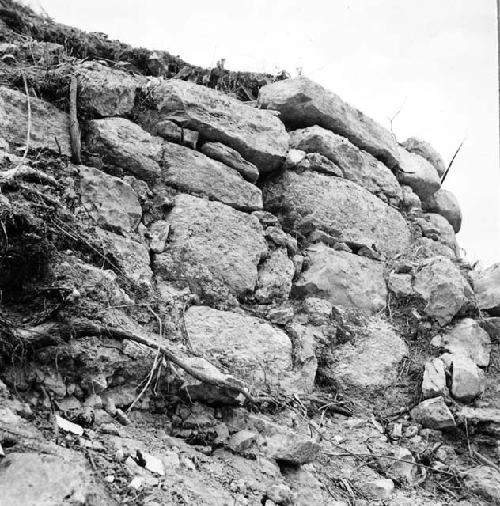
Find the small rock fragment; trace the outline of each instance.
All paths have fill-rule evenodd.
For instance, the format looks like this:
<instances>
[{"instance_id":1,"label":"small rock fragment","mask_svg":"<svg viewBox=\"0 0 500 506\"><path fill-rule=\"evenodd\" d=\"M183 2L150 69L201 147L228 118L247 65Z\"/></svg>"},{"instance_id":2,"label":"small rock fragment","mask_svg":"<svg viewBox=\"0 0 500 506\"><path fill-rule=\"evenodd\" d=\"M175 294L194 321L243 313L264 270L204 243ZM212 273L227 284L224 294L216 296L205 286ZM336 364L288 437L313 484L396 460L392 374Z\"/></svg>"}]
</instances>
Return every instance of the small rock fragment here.
<instances>
[{"instance_id":1,"label":"small rock fragment","mask_svg":"<svg viewBox=\"0 0 500 506\"><path fill-rule=\"evenodd\" d=\"M69 432L78 436L82 436L85 430L80 426L63 418L58 415L55 415L55 421L58 428L66 432Z\"/></svg>"},{"instance_id":2,"label":"small rock fragment","mask_svg":"<svg viewBox=\"0 0 500 506\"><path fill-rule=\"evenodd\" d=\"M422 394L425 399L431 398L446 394L448 390L446 386L445 366L442 360L438 358L434 358L426 363L422 383Z\"/></svg>"},{"instance_id":3,"label":"small rock fragment","mask_svg":"<svg viewBox=\"0 0 500 506\"><path fill-rule=\"evenodd\" d=\"M425 427L439 430L452 428L456 426L454 418L442 397L436 397L436 398L425 400L410 411L411 418Z\"/></svg>"},{"instance_id":4,"label":"small rock fragment","mask_svg":"<svg viewBox=\"0 0 500 506\"><path fill-rule=\"evenodd\" d=\"M460 355L453 355L452 364L452 380L451 393L454 398L463 402L470 402L480 395L484 390L484 374L470 358Z\"/></svg>"}]
</instances>

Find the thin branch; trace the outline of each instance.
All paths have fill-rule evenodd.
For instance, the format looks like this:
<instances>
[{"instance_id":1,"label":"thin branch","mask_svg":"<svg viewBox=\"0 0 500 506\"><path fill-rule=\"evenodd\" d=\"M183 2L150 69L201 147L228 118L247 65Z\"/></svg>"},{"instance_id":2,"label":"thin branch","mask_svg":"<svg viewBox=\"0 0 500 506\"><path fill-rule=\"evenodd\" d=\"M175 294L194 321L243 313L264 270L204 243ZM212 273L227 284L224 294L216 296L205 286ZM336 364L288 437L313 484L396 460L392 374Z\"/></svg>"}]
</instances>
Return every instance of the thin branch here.
<instances>
[{"instance_id":1,"label":"thin branch","mask_svg":"<svg viewBox=\"0 0 500 506\"><path fill-rule=\"evenodd\" d=\"M449 164L442 177L441 178L441 184L443 184L450 170L450 169L454 162L457 156L466 140L466 138L464 138L459 145L452 158Z\"/></svg>"}]
</instances>

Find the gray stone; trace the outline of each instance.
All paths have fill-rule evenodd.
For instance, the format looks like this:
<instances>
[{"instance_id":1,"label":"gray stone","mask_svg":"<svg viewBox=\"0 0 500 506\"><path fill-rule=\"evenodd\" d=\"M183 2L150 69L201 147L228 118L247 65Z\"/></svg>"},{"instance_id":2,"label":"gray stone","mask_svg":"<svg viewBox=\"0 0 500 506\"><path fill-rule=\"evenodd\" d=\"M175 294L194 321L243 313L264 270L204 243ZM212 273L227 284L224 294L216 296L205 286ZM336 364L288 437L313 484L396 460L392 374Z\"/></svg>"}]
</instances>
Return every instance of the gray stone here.
<instances>
[{"instance_id":1,"label":"gray stone","mask_svg":"<svg viewBox=\"0 0 500 506\"><path fill-rule=\"evenodd\" d=\"M81 112L91 116L95 116L104 117L125 115L131 112L134 106L135 96L136 89L141 87L141 82L138 77L133 77L127 72L107 66L95 61L86 61L76 66L75 73L78 78L78 106Z\"/></svg>"},{"instance_id":2,"label":"gray stone","mask_svg":"<svg viewBox=\"0 0 500 506\"><path fill-rule=\"evenodd\" d=\"M30 95L31 123L29 147L34 148L46 148L56 153L60 152L64 155L71 156L71 151L69 133L69 116L51 104ZM10 143L21 146L25 146L27 137L28 119L28 102L25 94L15 90L0 86L0 136Z\"/></svg>"},{"instance_id":3,"label":"gray stone","mask_svg":"<svg viewBox=\"0 0 500 506\"><path fill-rule=\"evenodd\" d=\"M287 213L284 223L304 234L319 229L335 237L341 242L348 241L365 244L374 244L377 250L389 256L395 255L405 250L410 244L410 234L408 226L400 213L363 188L354 183L341 179L307 171L299 174L294 171L286 171L277 177L265 183L263 193L265 207L277 213Z\"/></svg>"},{"instance_id":4,"label":"gray stone","mask_svg":"<svg viewBox=\"0 0 500 506\"><path fill-rule=\"evenodd\" d=\"M345 102L341 98L305 77L301 77L279 81L262 87L259 92L258 103L260 107L279 111L281 120L290 128L295 129L318 125L346 138L359 148L364 150L386 163L391 169L399 164L399 155L397 151L397 144L391 133L373 120Z\"/></svg>"},{"instance_id":5,"label":"gray stone","mask_svg":"<svg viewBox=\"0 0 500 506\"><path fill-rule=\"evenodd\" d=\"M272 252L270 256L260 265L255 296L258 301L262 303L268 303L287 299L290 293L295 270L293 261L289 259L286 249L282 248L278 248Z\"/></svg>"},{"instance_id":6,"label":"gray stone","mask_svg":"<svg viewBox=\"0 0 500 506\"><path fill-rule=\"evenodd\" d=\"M307 254L310 261L308 269L304 271L294 287L294 293L305 296L317 296L326 299L333 304L362 309L372 312L377 312L386 306L387 290L384 278L384 267L382 263L363 257L355 255L342 251L337 251L320 243L308 247Z\"/></svg>"},{"instance_id":7,"label":"gray stone","mask_svg":"<svg viewBox=\"0 0 500 506\"><path fill-rule=\"evenodd\" d=\"M449 258L443 257L436 257L423 261L415 274L414 287L415 292L419 294L426 303L424 311L429 317L434 318L442 325L449 323L467 301L466 292L466 282L462 276L459 269Z\"/></svg>"},{"instance_id":8,"label":"gray stone","mask_svg":"<svg viewBox=\"0 0 500 506\"><path fill-rule=\"evenodd\" d=\"M406 150L410 152L418 155L426 159L435 169L440 177L443 176L446 169L443 161L440 155L428 142L412 137L407 139L402 145Z\"/></svg>"},{"instance_id":9,"label":"gray stone","mask_svg":"<svg viewBox=\"0 0 500 506\"><path fill-rule=\"evenodd\" d=\"M496 339L494 340L500 341L500 317L488 317L490 318L485 318L481 320L480 324L486 331L489 335L491 339Z\"/></svg>"},{"instance_id":10,"label":"gray stone","mask_svg":"<svg viewBox=\"0 0 500 506\"><path fill-rule=\"evenodd\" d=\"M440 241L441 242L455 252L457 249L457 245L454 230L447 220L439 214L430 213L428 214L424 214L423 217L417 219L416 222L421 228L423 236L431 239Z\"/></svg>"},{"instance_id":11,"label":"gray stone","mask_svg":"<svg viewBox=\"0 0 500 506\"><path fill-rule=\"evenodd\" d=\"M492 467L486 466L478 466L468 470L464 474L464 481L465 485L470 491L479 495L484 498L492 504L500 504L500 472Z\"/></svg>"},{"instance_id":12,"label":"gray stone","mask_svg":"<svg viewBox=\"0 0 500 506\"><path fill-rule=\"evenodd\" d=\"M412 274L400 274L391 272L388 277L388 282L387 282L389 290L397 297L405 297L409 296L413 294L412 278Z\"/></svg>"},{"instance_id":13,"label":"gray stone","mask_svg":"<svg viewBox=\"0 0 500 506\"><path fill-rule=\"evenodd\" d=\"M249 415L246 424L248 429L258 431L262 439L259 443L261 451L268 457L284 463L295 465L302 465L312 461L316 458L319 453L321 448L319 444L310 437L289 429L283 426L268 420L262 416L258 415Z\"/></svg>"},{"instance_id":14,"label":"gray stone","mask_svg":"<svg viewBox=\"0 0 500 506\"><path fill-rule=\"evenodd\" d=\"M164 252L168 238L170 227L169 223L163 220L160 220L153 223L149 228L150 248L151 252L159 254Z\"/></svg>"},{"instance_id":15,"label":"gray stone","mask_svg":"<svg viewBox=\"0 0 500 506\"><path fill-rule=\"evenodd\" d=\"M340 168L343 177L365 188L376 195L384 195L398 204L402 197L402 192L399 184L393 173L382 163L368 153L359 149L344 137L335 134L318 126L314 126L292 132L290 139L291 147L310 153L318 153L324 156Z\"/></svg>"},{"instance_id":16,"label":"gray stone","mask_svg":"<svg viewBox=\"0 0 500 506\"><path fill-rule=\"evenodd\" d=\"M415 259L430 259L437 256L442 256L447 258L451 260L456 260L458 256L456 250L452 250L451 248L440 242L426 237L422 237L413 243L413 248Z\"/></svg>"},{"instance_id":17,"label":"gray stone","mask_svg":"<svg viewBox=\"0 0 500 506\"><path fill-rule=\"evenodd\" d=\"M102 157L104 163L113 165L141 179L152 181L158 178L161 173L159 162L162 156L162 139L152 136L135 123L123 118L105 118L88 122L87 149L98 154Z\"/></svg>"},{"instance_id":18,"label":"gray stone","mask_svg":"<svg viewBox=\"0 0 500 506\"><path fill-rule=\"evenodd\" d=\"M170 229L169 240L163 253L154 255L153 262L155 273L158 278L188 284L194 293L202 294L215 300L226 300L231 294L234 298L253 292L257 281L257 265L267 252L267 245L262 234L262 227L256 217L241 212L217 202L213 202L187 195L181 194L176 196L175 206L166 219Z\"/></svg>"},{"instance_id":19,"label":"gray stone","mask_svg":"<svg viewBox=\"0 0 500 506\"><path fill-rule=\"evenodd\" d=\"M385 388L397 381L397 368L402 359L408 355L408 348L404 342L390 325L384 319L372 317L368 320L362 331L356 333L356 338L350 342L338 346L331 353L330 361L326 367L322 365L322 374L327 377L332 378L346 389L353 388L371 391L378 390Z\"/></svg>"},{"instance_id":20,"label":"gray stone","mask_svg":"<svg viewBox=\"0 0 500 506\"><path fill-rule=\"evenodd\" d=\"M445 396L448 392L446 381L445 366L442 360L438 358L435 358L425 363L425 366L422 383L422 395L424 399L436 397L441 395Z\"/></svg>"},{"instance_id":21,"label":"gray stone","mask_svg":"<svg viewBox=\"0 0 500 506\"><path fill-rule=\"evenodd\" d=\"M79 166L80 187L79 191L82 203L85 207L88 214L95 220L96 224L111 231L124 232L130 232L135 230L142 217L142 209L137 196L132 187L117 177L111 176L95 168Z\"/></svg>"},{"instance_id":22,"label":"gray stone","mask_svg":"<svg viewBox=\"0 0 500 506\"><path fill-rule=\"evenodd\" d=\"M225 387L219 387L214 383L219 382L233 383L234 385L244 387L244 383L228 374L224 373L205 359L201 357L185 357L184 362L195 371L207 378L211 378L213 383L201 381L186 373L184 376L184 382L182 386L190 401L200 401L205 404L226 405L234 405L239 404L243 396L237 389L232 389Z\"/></svg>"},{"instance_id":23,"label":"gray stone","mask_svg":"<svg viewBox=\"0 0 500 506\"><path fill-rule=\"evenodd\" d=\"M201 148L202 152L209 157L222 163L236 170L247 180L253 183L259 178L259 172L256 166L246 160L235 150L219 142L206 142Z\"/></svg>"},{"instance_id":24,"label":"gray stone","mask_svg":"<svg viewBox=\"0 0 500 506\"><path fill-rule=\"evenodd\" d=\"M475 432L487 434L491 435L495 437L500 437L500 408L478 407L471 407L463 406L456 414L458 422L467 423L469 428L473 427Z\"/></svg>"},{"instance_id":25,"label":"gray stone","mask_svg":"<svg viewBox=\"0 0 500 506\"><path fill-rule=\"evenodd\" d=\"M185 314L185 322L194 351L212 361L216 361L228 368L230 373L248 383L251 387L267 392L279 393L308 392L313 389L314 377L303 377L300 371L294 370L292 359L292 344L286 333L255 317L224 311L215 310L205 306L191 306Z\"/></svg>"},{"instance_id":26,"label":"gray stone","mask_svg":"<svg viewBox=\"0 0 500 506\"><path fill-rule=\"evenodd\" d=\"M322 325L328 322L332 313L333 308L331 302L320 298L314 297L307 297L304 301L303 307L304 311L308 316L309 322L315 325Z\"/></svg>"},{"instance_id":27,"label":"gray stone","mask_svg":"<svg viewBox=\"0 0 500 506\"><path fill-rule=\"evenodd\" d=\"M307 153L303 159L296 167L297 170L309 170L314 171L328 175L340 177L344 177L342 170L333 162L326 157L321 154L317 153Z\"/></svg>"},{"instance_id":28,"label":"gray stone","mask_svg":"<svg viewBox=\"0 0 500 506\"><path fill-rule=\"evenodd\" d=\"M434 167L425 159L415 154L411 153L400 147L398 151L401 160L400 165L401 170L398 176L399 181L403 184L410 186L423 202L440 189L440 179Z\"/></svg>"},{"instance_id":29,"label":"gray stone","mask_svg":"<svg viewBox=\"0 0 500 506\"><path fill-rule=\"evenodd\" d=\"M130 280L138 286L146 289L150 289L153 275L150 265L149 249L143 244L132 239L123 237L114 233L97 228L96 235L102 245L103 250L114 259L114 263L120 268L122 276Z\"/></svg>"},{"instance_id":30,"label":"gray stone","mask_svg":"<svg viewBox=\"0 0 500 506\"><path fill-rule=\"evenodd\" d=\"M93 477L92 469L86 462L84 457L75 452L65 451L55 446L51 449L55 454L18 453L14 452L9 453L2 461L0 466L1 500L4 505L67 505L91 503L96 506L110 506L116 504L114 500L109 497L102 486L98 485Z\"/></svg>"},{"instance_id":31,"label":"gray stone","mask_svg":"<svg viewBox=\"0 0 500 506\"><path fill-rule=\"evenodd\" d=\"M454 428L456 424L453 416L442 397L437 397L425 400L410 411L411 419L427 428L440 430Z\"/></svg>"},{"instance_id":32,"label":"gray stone","mask_svg":"<svg viewBox=\"0 0 500 506\"><path fill-rule=\"evenodd\" d=\"M463 402L470 402L482 394L485 387L485 380L483 371L469 358L462 355L458 355L452 354L452 378L451 395L457 400Z\"/></svg>"},{"instance_id":33,"label":"gray stone","mask_svg":"<svg viewBox=\"0 0 500 506\"><path fill-rule=\"evenodd\" d=\"M401 186L402 192L402 200L401 204L403 209L410 214L414 213L418 213L422 211L422 204L420 199L418 195L414 192L410 186L402 184Z\"/></svg>"},{"instance_id":34,"label":"gray stone","mask_svg":"<svg viewBox=\"0 0 500 506\"><path fill-rule=\"evenodd\" d=\"M451 192L442 188L441 188L424 202L424 211L438 214L444 217L452 226L455 233L460 231L462 219L462 213L455 195Z\"/></svg>"},{"instance_id":35,"label":"gray stone","mask_svg":"<svg viewBox=\"0 0 500 506\"><path fill-rule=\"evenodd\" d=\"M389 499L392 495L394 491L395 486L393 480L384 478L377 479L364 482L359 484L361 489L365 495L372 499L379 500Z\"/></svg>"},{"instance_id":36,"label":"gray stone","mask_svg":"<svg viewBox=\"0 0 500 506\"><path fill-rule=\"evenodd\" d=\"M298 149L290 149L287 154L282 168L287 169L292 168L298 166L304 159L306 155L305 151Z\"/></svg>"},{"instance_id":37,"label":"gray stone","mask_svg":"<svg viewBox=\"0 0 500 506\"><path fill-rule=\"evenodd\" d=\"M241 430L234 434L230 437L226 444L230 449L236 453L243 453L250 449L257 441L258 435L254 432L246 430Z\"/></svg>"},{"instance_id":38,"label":"gray stone","mask_svg":"<svg viewBox=\"0 0 500 506\"><path fill-rule=\"evenodd\" d=\"M288 135L281 121L271 113L251 107L223 93L189 82L176 79L151 79L148 85L148 98L162 119L172 120L183 127L197 130L203 138L209 141L221 142L237 151L247 160L256 165L261 172L268 172L276 169L283 163L288 147Z\"/></svg>"},{"instance_id":39,"label":"gray stone","mask_svg":"<svg viewBox=\"0 0 500 506\"><path fill-rule=\"evenodd\" d=\"M277 226L268 226L265 231L265 237L270 240L276 245L285 247L291 255L295 255L298 251L297 240L289 234L285 233L282 229Z\"/></svg>"},{"instance_id":40,"label":"gray stone","mask_svg":"<svg viewBox=\"0 0 500 506\"><path fill-rule=\"evenodd\" d=\"M179 145L165 141L163 146L162 175L161 179L162 183L173 187L181 192L190 193L200 196L205 196L211 199L216 200L240 210L252 211L262 209L262 195L260 190L254 185L243 179L237 171L201 153Z\"/></svg>"},{"instance_id":41,"label":"gray stone","mask_svg":"<svg viewBox=\"0 0 500 506\"><path fill-rule=\"evenodd\" d=\"M484 310L494 316L500 316L500 263L496 263L486 269L478 271L471 271L471 277L474 291L479 309Z\"/></svg>"},{"instance_id":42,"label":"gray stone","mask_svg":"<svg viewBox=\"0 0 500 506\"><path fill-rule=\"evenodd\" d=\"M481 367L489 366L491 350L491 340L487 332L481 328L478 322L470 318L466 318L455 325L452 329L441 335L436 336L430 343L437 347L442 348L451 353L456 355L461 354L473 360L475 364Z\"/></svg>"}]
</instances>

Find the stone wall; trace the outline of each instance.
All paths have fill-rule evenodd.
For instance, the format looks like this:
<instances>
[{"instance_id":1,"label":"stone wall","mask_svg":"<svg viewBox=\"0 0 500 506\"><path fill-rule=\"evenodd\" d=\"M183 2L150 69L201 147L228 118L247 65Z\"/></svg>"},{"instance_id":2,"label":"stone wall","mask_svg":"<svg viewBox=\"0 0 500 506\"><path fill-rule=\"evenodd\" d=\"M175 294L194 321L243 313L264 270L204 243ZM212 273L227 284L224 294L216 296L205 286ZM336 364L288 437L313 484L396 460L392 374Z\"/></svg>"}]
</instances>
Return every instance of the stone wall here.
<instances>
[{"instance_id":1,"label":"stone wall","mask_svg":"<svg viewBox=\"0 0 500 506\"><path fill-rule=\"evenodd\" d=\"M433 454L425 462L416 460L428 433L443 444L439 430L456 432L471 425L496 440L500 418L494 371L488 368L498 340L500 305L498 266L477 273L461 258L455 235L460 230L461 214L456 198L440 184L444 163L428 143L412 138L401 144L385 128L307 77L259 82L245 102L202 79L186 80L177 72L146 71L142 60L134 68L115 64L139 53L121 44L113 62L97 58L89 48L86 62L57 43L70 30L74 39L89 47L110 48L108 42L88 46L92 37L51 23L42 28L38 19L22 9L15 18L4 15L13 4L4 1L2 22L12 33L12 42L0 43L1 69L13 76L23 64L23 46L14 35L34 37L30 42L42 55L44 47L64 60L48 66L63 80L74 74L78 82L78 113L82 135L82 165L72 164L68 115L56 92L52 103L10 85L0 85L1 287L3 306L1 379L37 414L53 409L91 432L118 421L131 422L123 412L160 414L170 436L219 451L210 463L264 458L263 489L255 485L255 501L237 504L330 504L321 473L330 469L324 455L338 450L330 438L338 429L351 453L381 453L399 464L391 467L383 459L366 472L344 460L343 480L359 481L356 495L399 505L412 494L404 487L422 483L429 463L445 473L455 473ZM246 496L244 491L220 482L212 492L189 491L195 504L220 504ZM213 382L205 382L133 340L133 335L170 348ZM470 490L495 501L500 496L486 484L499 481L498 472L475 467L467 476ZM156 486L145 459L132 453L125 462L132 477L140 477L143 490ZM384 424L377 449L368 442L378 430L366 422L375 414ZM241 389L262 401L251 407L241 395ZM419 504L438 504L420 489ZM27 405L7 407L15 418ZM187 470L173 453L177 474ZM76 446L91 444L81 433ZM120 449L125 445L123 434L116 429Z\"/></svg>"}]
</instances>

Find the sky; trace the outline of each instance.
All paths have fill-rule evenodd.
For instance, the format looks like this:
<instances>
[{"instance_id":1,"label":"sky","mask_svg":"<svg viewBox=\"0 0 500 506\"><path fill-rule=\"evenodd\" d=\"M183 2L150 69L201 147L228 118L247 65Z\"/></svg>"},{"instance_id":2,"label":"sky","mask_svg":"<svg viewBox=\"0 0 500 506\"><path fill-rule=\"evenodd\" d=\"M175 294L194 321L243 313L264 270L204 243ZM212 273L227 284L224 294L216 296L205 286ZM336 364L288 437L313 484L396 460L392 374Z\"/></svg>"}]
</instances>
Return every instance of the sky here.
<instances>
[{"instance_id":1,"label":"sky","mask_svg":"<svg viewBox=\"0 0 500 506\"><path fill-rule=\"evenodd\" d=\"M275 73L285 68L293 77L298 71L323 85L389 129L391 118L399 111L392 123L392 130L400 142L411 136L429 141L442 155L447 165L461 141L465 142L452 167L443 187L454 192L460 203L464 217L461 232L456 236L468 259L486 266L500 261L500 190L497 29L495 0L308 0L210 0L167 1L163 0L27 0L34 6L40 5L56 21L87 30L107 33L109 37L138 46L168 51L195 65L213 67L220 58L225 58L227 69Z\"/></svg>"}]
</instances>

